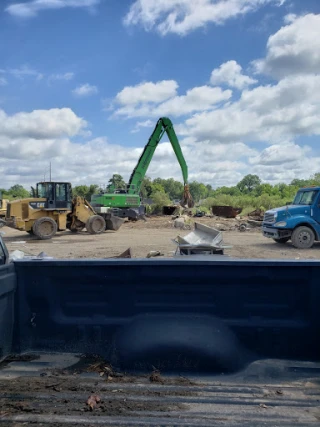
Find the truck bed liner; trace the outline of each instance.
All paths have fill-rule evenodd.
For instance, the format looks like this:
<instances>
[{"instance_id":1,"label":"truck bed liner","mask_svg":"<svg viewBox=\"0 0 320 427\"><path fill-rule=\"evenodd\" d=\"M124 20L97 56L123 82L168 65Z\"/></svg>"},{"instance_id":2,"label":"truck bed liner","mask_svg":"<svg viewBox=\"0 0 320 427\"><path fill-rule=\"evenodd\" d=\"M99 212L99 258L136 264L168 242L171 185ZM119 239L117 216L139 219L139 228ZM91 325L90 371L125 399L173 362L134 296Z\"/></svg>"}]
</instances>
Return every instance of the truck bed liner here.
<instances>
[{"instance_id":1,"label":"truck bed liner","mask_svg":"<svg viewBox=\"0 0 320 427\"><path fill-rule=\"evenodd\" d=\"M320 421L320 363L272 360L261 360L253 363L240 373L229 375L191 376L187 377L160 375L155 382L150 381L150 373L136 376L122 374L108 379L97 372L87 372L88 365L84 364L78 369L80 357L73 354L53 354L45 353L35 360L23 361L24 357L8 363L4 362L0 371L0 424L17 427L31 424L54 427L89 426L188 426L192 427L205 426L242 426L246 427L267 426L317 426ZM102 401L91 411L86 403L92 394L98 395Z\"/></svg>"},{"instance_id":2,"label":"truck bed liner","mask_svg":"<svg viewBox=\"0 0 320 427\"><path fill-rule=\"evenodd\" d=\"M5 361L0 366L0 424L11 427L35 424L46 427L97 426L241 426L320 426L320 307L319 261L252 261L225 259L213 261L202 259L141 260L131 259L51 261L20 261L0 267L0 359ZM87 403L89 397L95 399L91 412Z\"/></svg>"}]
</instances>

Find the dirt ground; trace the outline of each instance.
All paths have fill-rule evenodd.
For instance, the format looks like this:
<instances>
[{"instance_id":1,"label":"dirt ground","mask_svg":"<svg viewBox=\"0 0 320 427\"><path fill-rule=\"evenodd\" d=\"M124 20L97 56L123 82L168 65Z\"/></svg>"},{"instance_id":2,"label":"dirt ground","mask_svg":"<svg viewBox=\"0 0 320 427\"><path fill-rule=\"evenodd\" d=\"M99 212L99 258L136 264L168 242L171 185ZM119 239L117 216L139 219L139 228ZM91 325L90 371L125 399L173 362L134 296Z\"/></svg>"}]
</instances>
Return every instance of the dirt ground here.
<instances>
[{"instance_id":1,"label":"dirt ground","mask_svg":"<svg viewBox=\"0 0 320 427\"><path fill-rule=\"evenodd\" d=\"M85 231L75 234L68 231L58 233L53 239L45 241L38 240L26 233L5 227L0 230L5 233L3 238L10 252L17 250L23 251L27 255L37 255L41 252L56 258L106 258L116 256L120 254L130 247L132 252L132 256L136 258L145 258L150 251L159 251L166 257L172 257L176 249L176 245L171 241L179 235L183 236L189 233L189 230L180 230L173 227L173 222L170 216L150 217L147 221L127 222L116 232L108 231L100 235L90 235ZM214 218L193 218L193 220L222 230L225 244L232 245L232 249L226 249L225 254L231 257L242 258L289 259L318 259L320 252L320 243L316 243L313 248L306 250L300 250L293 248L290 242L284 245L279 245L272 240L263 237L259 229L255 228L240 233L237 227L240 222L234 219L228 219Z\"/></svg>"}]
</instances>

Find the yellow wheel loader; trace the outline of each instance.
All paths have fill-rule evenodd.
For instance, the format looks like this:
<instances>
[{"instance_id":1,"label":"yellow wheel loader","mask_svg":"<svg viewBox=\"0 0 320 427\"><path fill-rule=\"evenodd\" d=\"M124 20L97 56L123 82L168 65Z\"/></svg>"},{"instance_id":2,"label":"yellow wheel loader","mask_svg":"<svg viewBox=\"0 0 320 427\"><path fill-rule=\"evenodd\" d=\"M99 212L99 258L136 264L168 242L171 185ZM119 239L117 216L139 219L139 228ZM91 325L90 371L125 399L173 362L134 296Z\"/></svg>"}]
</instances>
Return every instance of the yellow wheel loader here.
<instances>
[{"instance_id":1,"label":"yellow wheel loader","mask_svg":"<svg viewBox=\"0 0 320 427\"><path fill-rule=\"evenodd\" d=\"M86 199L79 197L72 197L72 188L70 183L62 182L42 182L37 184L36 189L33 189L33 197L13 201L7 204L6 221L6 225L13 228L32 234L42 240L50 239L55 235L57 231L63 231L68 229L74 232L80 231L85 228L91 234L99 234L108 229L117 231L125 220L111 215L106 219L96 213L90 204Z\"/></svg>"},{"instance_id":2,"label":"yellow wheel loader","mask_svg":"<svg viewBox=\"0 0 320 427\"><path fill-rule=\"evenodd\" d=\"M5 218L6 215L7 205L9 202L9 200L7 199L3 199L2 197L2 193L0 190L0 218Z\"/></svg>"}]
</instances>

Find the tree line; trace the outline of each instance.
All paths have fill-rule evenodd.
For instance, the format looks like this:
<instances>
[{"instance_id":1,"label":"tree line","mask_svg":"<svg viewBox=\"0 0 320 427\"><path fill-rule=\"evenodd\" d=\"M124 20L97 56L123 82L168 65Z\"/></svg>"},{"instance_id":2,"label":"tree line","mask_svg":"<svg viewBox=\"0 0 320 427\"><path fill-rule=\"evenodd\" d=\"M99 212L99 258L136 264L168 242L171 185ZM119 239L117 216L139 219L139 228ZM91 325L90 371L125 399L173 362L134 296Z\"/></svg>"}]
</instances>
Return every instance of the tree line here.
<instances>
[{"instance_id":1,"label":"tree line","mask_svg":"<svg viewBox=\"0 0 320 427\"><path fill-rule=\"evenodd\" d=\"M264 210L274 207L281 206L293 200L295 194L299 188L314 185L320 185L320 173L316 173L308 179L293 179L290 184L282 183L272 185L268 183L263 183L259 176L250 174L246 175L240 182L233 186L223 186L215 189L209 184L204 184L197 181L193 181L189 183L190 191L194 200L200 209L209 210L212 205L231 205L242 208L246 211L253 210L258 208ZM155 208L173 203L180 200L183 193L183 184L172 178L167 179L157 178L152 180L150 177L145 177L142 184L140 195L147 202L152 201ZM92 195L99 192L111 191L113 188L126 189L126 184L122 176L118 174L114 174L109 180L107 185L103 188L95 184L87 185L81 185L73 187L73 195L83 197L90 201ZM7 189L0 189L3 198L7 198L10 200L17 198L24 198L32 196L32 192L27 190L21 184L17 184Z\"/></svg>"}]
</instances>

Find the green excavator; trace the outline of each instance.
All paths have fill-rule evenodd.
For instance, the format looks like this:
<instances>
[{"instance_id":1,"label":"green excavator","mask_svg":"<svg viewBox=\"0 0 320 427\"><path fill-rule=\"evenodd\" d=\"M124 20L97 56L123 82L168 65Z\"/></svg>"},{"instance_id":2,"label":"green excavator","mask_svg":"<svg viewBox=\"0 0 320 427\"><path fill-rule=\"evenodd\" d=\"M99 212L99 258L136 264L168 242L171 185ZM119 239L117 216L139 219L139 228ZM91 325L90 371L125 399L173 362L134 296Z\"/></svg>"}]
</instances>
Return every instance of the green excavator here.
<instances>
[{"instance_id":1,"label":"green excavator","mask_svg":"<svg viewBox=\"0 0 320 427\"><path fill-rule=\"evenodd\" d=\"M162 116L158 121L152 134L140 157L138 162L132 173L128 183L126 189L117 189L111 186L109 192L92 195L91 204L97 213L102 216L111 214L122 218L137 219L144 216L145 212L145 207L141 203L140 191L142 183L147 171L155 151L164 133L166 133L172 146L182 171L184 186L184 190L180 204L185 207L193 207L194 203L189 190L188 181L188 168L186 163L177 137L170 119Z\"/></svg>"}]
</instances>

